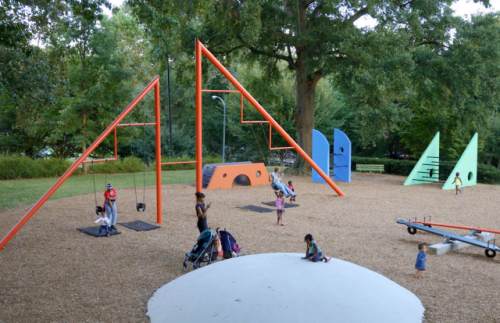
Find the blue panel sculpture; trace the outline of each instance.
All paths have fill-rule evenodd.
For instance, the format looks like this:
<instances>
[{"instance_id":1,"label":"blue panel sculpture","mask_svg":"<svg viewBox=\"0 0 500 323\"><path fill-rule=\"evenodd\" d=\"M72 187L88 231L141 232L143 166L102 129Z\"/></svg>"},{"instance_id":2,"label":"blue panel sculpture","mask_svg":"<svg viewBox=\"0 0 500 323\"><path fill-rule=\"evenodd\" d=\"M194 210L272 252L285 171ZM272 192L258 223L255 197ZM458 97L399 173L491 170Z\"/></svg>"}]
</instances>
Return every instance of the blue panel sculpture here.
<instances>
[{"instance_id":1,"label":"blue panel sculpture","mask_svg":"<svg viewBox=\"0 0 500 323\"><path fill-rule=\"evenodd\" d=\"M321 132L314 129L312 135L312 159L327 176L331 176L329 174L330 166L329 168L330 160L329 154L330 148L330 144L326 138ZM327 183L313 168L312 173L312 181L319 183Z\"/></svg>"},{"instance_id":2,"label":"blue panel sculpture","mask_svg":"<svg viewBox=\"0 0 500 323\"><path fill-rule=\"evenodd\" d=\"M345 133L340 130L335 128L334 131L334 146L333 155L334 153L333 161L333 175L334 173L333 179L339 181L347 182L351 182L351 141Z\"/></svg>"}]
</instances>

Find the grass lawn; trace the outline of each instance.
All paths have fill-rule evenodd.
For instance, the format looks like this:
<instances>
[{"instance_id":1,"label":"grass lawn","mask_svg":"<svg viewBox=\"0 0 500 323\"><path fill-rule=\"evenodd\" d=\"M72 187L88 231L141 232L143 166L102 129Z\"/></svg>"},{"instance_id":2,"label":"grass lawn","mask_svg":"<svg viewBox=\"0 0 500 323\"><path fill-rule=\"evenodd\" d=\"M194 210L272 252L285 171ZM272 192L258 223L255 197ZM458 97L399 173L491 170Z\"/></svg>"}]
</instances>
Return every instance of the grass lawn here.
<instances>
[{"instance_id":1,"label":"grass lawn","mask_svg":"<svg viewBox=\"0 0 500 323\"><path fill-rule=\"evenodd\" d=\"M33 204L56 182L58 178L44 178L40 179L31 179L0 181L0 210L26 204ZM92 175L82 175L80 176L73 176L66 180L62 185L50 198L54 199L92 193L94 192ZM162 171L162 184L186 183L195 182L195 170L180 170L176 171ZM107 182L120 189L134 187L134 179L132 173L123 173L119 174L107 174ZM95 174L96 187L100 197L105 188L105 174ZM154 186L156 183L156 172L146 172L146 186ZM142 188L144 181L143 173L135 173L138 188Z\"/></svg>"}]
</instances>

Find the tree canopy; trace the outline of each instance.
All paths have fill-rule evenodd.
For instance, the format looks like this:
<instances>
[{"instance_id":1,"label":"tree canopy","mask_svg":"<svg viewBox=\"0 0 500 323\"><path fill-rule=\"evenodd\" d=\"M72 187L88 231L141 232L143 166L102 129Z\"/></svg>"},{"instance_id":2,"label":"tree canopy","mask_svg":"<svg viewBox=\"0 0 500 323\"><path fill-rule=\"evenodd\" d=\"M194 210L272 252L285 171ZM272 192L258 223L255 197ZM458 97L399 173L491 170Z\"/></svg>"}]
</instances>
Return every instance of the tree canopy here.
<instances>
[{"instance_id":1,"label":"tree canopy","mask_svg":"<svg viewBox=\"0 0 500 323\"><path fill-rule=\"evenodd\" d=\"M338 127L349 135L356 155L371 157L418 158L437 131L441 132L443 156L458 157L476 131L480 134L480 161L500 167L498 106L500 99L500 26L498 13L475 15L469 20L452 15L451 1L429 0L396 1L284 0L216 0L161 1L130 0L110 17L103 14L101 6L110 6L105 0L76 1L7 1L1 9L0 70L0 149L5 152L26 154L35 157L49 150L53 156L64 158L76 156L91 142L155 75L161 75L162 125L167 124L166 64L170 58L171 92L174 155L194 155L194 40L199 38L305 150L310 153L312 128L316 128L333 140L333 128ZM258 124L252 127L239 124L239 97L231 94L221 94L227 105L226 153L229 160L267 160L275 156L267 149L266 136ZM204 93L204 149L206 154L221 154L223 105ZM151 129L119 129L119 155L154 155L154 135ZM231 89L231 85L210 64L204 64L204 83L207 88ZM146 123L154 119L151 96L147 96L126 120ZM376 18L377 26L359 29L354 22L366 15ZM93 156L109 156L113 150L109 139L99 147ZM259 115L248 105L244 105L247 118L259 119ZM163 154L168 155L168 137L163 127Z\"/></svg>"}]
</instances>

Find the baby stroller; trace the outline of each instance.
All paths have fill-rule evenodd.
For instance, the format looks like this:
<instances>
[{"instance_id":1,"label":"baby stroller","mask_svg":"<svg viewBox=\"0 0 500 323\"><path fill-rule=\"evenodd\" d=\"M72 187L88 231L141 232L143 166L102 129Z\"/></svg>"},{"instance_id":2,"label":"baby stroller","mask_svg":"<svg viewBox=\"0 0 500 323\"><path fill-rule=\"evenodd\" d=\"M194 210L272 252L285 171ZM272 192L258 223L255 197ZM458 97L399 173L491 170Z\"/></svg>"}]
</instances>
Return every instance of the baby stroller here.
<instances>
[{"instance_id":1,"label":"baby stroller","mask_svg":"<svg viewBox=\"0 0 500 323\"><path fill-rule=\"evenodd\" d=\"M228 231L224 230L220 231L217 228L217 234L220 238L222 248L224 253L223 254L224 259L227 259L245 255L245 253L241 251L243 250L237 245L235 238Z\"/></svg>"},{"instance_id":2,"label":"baby stroller","mask_svg":"<svg viewBox=\"0 0 500 323\"><path fill-rule=\"evenodd\" d=\"M188 271L188 262L193 264L193 270L203 267L204 263L211 264L211 262L217 258L217 250L215 246L217 235L214 235L209 228L201 233L196 244L190 252L186 254L186 257L183 263L183 267L185 271Z\"/></svg>"}]
</instances>

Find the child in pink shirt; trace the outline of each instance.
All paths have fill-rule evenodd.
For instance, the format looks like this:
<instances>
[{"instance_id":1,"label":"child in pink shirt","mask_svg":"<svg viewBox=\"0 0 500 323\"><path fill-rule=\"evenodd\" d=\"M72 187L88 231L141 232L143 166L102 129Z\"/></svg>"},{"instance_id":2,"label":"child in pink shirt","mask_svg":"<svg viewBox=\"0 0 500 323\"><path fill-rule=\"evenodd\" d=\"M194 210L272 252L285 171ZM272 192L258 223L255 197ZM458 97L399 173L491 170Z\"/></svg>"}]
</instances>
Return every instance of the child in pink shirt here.
<instances>
[{"instance_id":1,"label":"child in pink shirt","mask_svg":"<svg viewBox=\"0 0 500 323\"><path fill-rule=\"evenodd\" d=\"M276 225L280 225L280 220L281 222L281 226L284 226L282 218L282 216L284 212L284 196L283 192L279 191L275 191L275 193L277 197L276 201L277 213L277 221Z\"/></svg>"}]
</instances>

